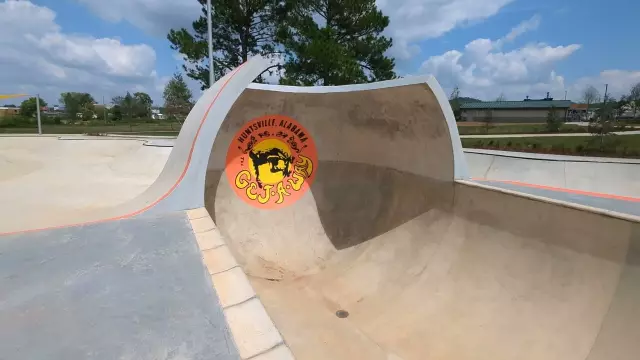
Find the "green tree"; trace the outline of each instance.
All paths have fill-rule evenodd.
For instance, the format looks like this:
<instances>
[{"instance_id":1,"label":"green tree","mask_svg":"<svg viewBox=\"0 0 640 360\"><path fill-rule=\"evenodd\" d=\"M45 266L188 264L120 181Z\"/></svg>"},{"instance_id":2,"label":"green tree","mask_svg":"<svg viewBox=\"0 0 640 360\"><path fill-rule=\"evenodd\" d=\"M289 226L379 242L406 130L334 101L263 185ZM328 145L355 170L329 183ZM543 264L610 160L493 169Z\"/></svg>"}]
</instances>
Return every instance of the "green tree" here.
<instances>
[{"instance_id":1,"label":"green tree","mask_svg":"<svg viewBox=\"0 0 640 360\"><path fill-rule=\"evenodd\" d=\"M37 111L37 101L36 97L30 97L22 102L20 106L20 113L23 117L27 117L30 118L36 115ZM46 107L47 105L46 101L42 99L39 100L40 103L40 107Z\"/></svg>"},{"instance_id":2,"label":"green tree","mask_svg":"<svg viewBox=\"0 0 640 360\"><path fill-rule=\"evenodd\" d=\"M489 108L485 110L484 115L483 121L483 125L485 132L485 134L489 134L489 132L492 126L493 120L493 109Z\"/></svg>"},{"instance_id":3,"label":"green tree","mask_svg":"<svg viewBox=\"0 0 640 360\"><path fill-rule=\"evenodd\" d=\"M257 54L268 56L276 53L275 32L280 1L274 0L215 0L212 15L212 34L214 54L215 78L219 78L245 61L250 57ZM172 49L180 52L185 58L188 65L183 66L188 76L200 82L203 90L209 86L208 47L208 37L206 0L198 0L202 6L202 15L192 23L192 30L183 29L172 29L167 36Z\"/></svg>"},{"instance_id":4,"label":"green tree","mask_svg":"<svg viewBox=\"0 0 640 360\"><path fill-rule=\"evenodd\" d=\"M614 115L616 119L620 117L624 114L625 111L627 106L629 105L629 101L627 97L623 95L619 98L621 99L617 101L614 106Z\"/></svg>"},{"instance_id":5,"label":"green tree","mask_svg":"<svg viewBox=\"0 0 640 360\"><path fill-rule=\"evenodd\" d=\"M187 85L182 75L182 74L176 72L166 85L163 94L163 98L165 103L164 106L168 115L173 118L178 118L178 119L186 117L193 105L191 101L192 94Z\"/></svg>"},{"instance_id":6,"label":"green tree","mask_svg":"<svg viewBox=\"0 0 640 360\"><path fill-rule=\"evenodd\" d=\"M588 85L583 91L582 97L584 102L587 104L587 114L586 112L587 119L585 120L589 121L589 109L592 104L600 101L600 94L597 89L593 86L592 85Z\"/></svg>"},{"instance_id":7,"label":"green tree","mask_svg":"<svg viewBox=\"0 0 640 360\"><path fill-rule=\"evenodd\" d=\"M633 118L635 119L638 112L638 109L640 109L640 83L638 83L633 86L632 87L628 96L627 99L632 110L633 114Z\"/></svg>"},{"instance_id":8,"label":"green tree","mask_svg":"<svg viewBox=\"0 0 640 360\"><path fill-rule=\"evenodd\" d=\"M561 122L557 115L557 113L556 109L553 105L549 110L547 115L546 124L546 130L549 132L555 133L559 132L562 123Z\"/></svg>"},{"instance_id":9,"label":"green tree","mask_svg":"<svg viewBox=\"0 0 640 360\"><path fill-rule=\"evenodd\" d=\"M122 121L123 117L122 110L120 105L114 105L111 110L111 116L114 121Z\"/></svg>"},{"instance_id":10,"label":"green tree","mask_svg":"<svg viewBox=\"0 0 640 360\"><path fill-rule=\"evenodd\" d=\"M615 134L612 133L615 128L615 99L611 99L614 101L609 101L606 96L604 102L596 112L593 121L591 121L588 127L588 131L593 137L591 144L595 143L602 152L608 148L615 146Z\"/></svg>"},{"instance_id":11,"label":"green tree","mask_svg":"<svg viewBox=\"0 0 640 360\"><path fill-rule=\"evenodd\" d=\"M68 117L71 119L76 119L78 113L82 113L84 118L85 114L93 113L94 109L95 100L91 95L87 93L71 92L65 92L60 95L59 103L63 104L67 113Z\"/></svg>"},{"instance_id":12,"label":"green tree","mask_svg":"<svg viewBox=\"0 0 640 360\"><path fill-rule=\"evenodd\" d=\"M455 86L450 96L449 101L456 121L460 121L461 119L460 96L460 92L458 86Z\"/></svg>"},{"instance_id":13,"label":"green tree","mask_svg":"<svg viewBox=\"0 0 640 360\"><path fill-rule=\"evenodd\" d=\"M283 84L296 85L338 85L370 82L395 78L394 67L394 59L383 55L392 46L392 39L380 35L389 24L389 18L376 8L375 0L285 0L286 16L280 24L276 39L283 45L285 52L284 70L286 75L279 81Z\"/></svg>"},{"instance_id":14,"label":"green tree","mask_svg":"<svg viewBox=\"0 0 640 360\"><path fill-rule=\"evenodd\" d=\"M137 92L133 94L135 114L137 117L146 118L151 118L151 108L153 104L153 100L151 98L147 93L141 92Z\"/></svg>"},{"instance_id":15,"label":"green tree","mask_svg":"<svg viewBox=\"0 0 640 360\"><path fill-rule=\"evenodd\" d=\"M134 117L138 108L136 97L128 91L124 96L116 96L112 98L112 103L114 106L118 106L119 110L121 114L122 118L126 118L130 120Z\"/></svg>"}]
</instances>

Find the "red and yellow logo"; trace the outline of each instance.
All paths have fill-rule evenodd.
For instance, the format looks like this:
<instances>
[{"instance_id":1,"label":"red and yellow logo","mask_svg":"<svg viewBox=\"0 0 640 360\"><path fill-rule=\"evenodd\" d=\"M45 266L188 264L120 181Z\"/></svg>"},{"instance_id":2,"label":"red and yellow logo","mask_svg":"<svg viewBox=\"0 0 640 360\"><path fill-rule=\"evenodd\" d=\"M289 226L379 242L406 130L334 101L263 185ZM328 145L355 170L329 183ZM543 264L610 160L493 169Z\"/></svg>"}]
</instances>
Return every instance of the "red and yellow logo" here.
<instances>
[{"instance_id":1,"label":"red and yellow logo","mask_svg":"<svg viewBox=\"0 0 640 360\"><path fill-rule=\"evenodd\" d=\"M275 208L284 206L294 203L307 191L314 179L318 162L315 144L308 131L294 119L280 115L269 115L251 120L240 129L232 141L227 153L226 164L226 173L231 186L237 195L249 204L261 208Z\"/></svg>"}]
</instances>

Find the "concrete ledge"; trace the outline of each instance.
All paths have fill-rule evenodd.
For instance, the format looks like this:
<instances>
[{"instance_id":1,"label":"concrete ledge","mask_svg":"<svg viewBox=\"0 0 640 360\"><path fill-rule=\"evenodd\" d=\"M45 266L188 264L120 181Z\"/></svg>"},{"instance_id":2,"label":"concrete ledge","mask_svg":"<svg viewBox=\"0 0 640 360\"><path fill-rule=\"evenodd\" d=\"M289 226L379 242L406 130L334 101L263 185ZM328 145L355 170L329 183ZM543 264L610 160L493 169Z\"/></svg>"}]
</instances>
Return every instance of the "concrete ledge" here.
<instances>
[{"instance_id":1,"label":"concrete ledge","mask_svg":"<svg viewBox=\"0 0 640 360\"><path fill-rule=\"evenodd\" d=\"M195 234L206 232L215 229L215 225L212 219L208 216L196 219L190 219L193 230Z\"/></svg>"},{"instance_id":2,"label":"concrete ledge","mask_svg":"<svg viewBox=\"0 0 640 360\"><path fill-rule=\"evenodd\" d=\"M242 359L248 359L267 352L284 343L283 339L270 318L260 300L252 297L249 301L224 309L224 313Z\"/></svg>"},{"instance_id":3,"label":"concrete ledge","mask_svg":"<svg viewBox=\"0 0 640 360\"><path fill-rule=\"evenodd\" d=\"M236 267L229 270L211 276L213 284L218 294L219 299L223 308L240 304L241 303L247 301L256 296L255 292L243 270L239 267Z\"/></svg>"},{"instance_id":4,"label":"concrete ledge","mask_svg":"<svg viewBox=\"0 0 640 360\"><path fill-rule=\"evenodd\" d=\"M200 208L188 210L186 211L188 216L190 220L198 219L206 217L211 217L206 209L207 208Z\"/></svg>"},{"instance_id":5,"label":"concrete ledge","mask_svg":"<svg viewBox=\"0 0 640 360\"><path fill-rule=\"evenodd\" d=\"M251 358L248 360L293 360L295 359L289 348L284 344L275 348Z\"/></svg>"},{"instance_id":6,"label":"concrete ledge","mask_svg":"<svg viewBox=\"0 0 640 360\"><path fill-rule=\"evenodd\" d=\"M204 262L209 271L210 275L218 274L231 269L237 267L238 265L235 259L229 250L227 246L220 246L213 249L202 251Z\"/></svg>"},{"instance_id":7,"label":"concrete ledge","mask_svg":"<svg viewBox=\"0 0 640 360\"><path fill-rule=\"evenodd\" d=\"M186 211L190 220L198 245L202 253L202 259L211 277L212 283L217 295L228 325L241 358L245 360L291 360L295 359L291 351L285 343L281 335L260 301L246 275L230 251L205 208L200 208Z\"/></svg>"},{"instance_id":8,"label":"concrete ledge","mask_svg":"<svg viewBox=\"0 0 640 360\"><path fill-rule=\"evenodd\" d=\"M199 247L201 251L203 251L216 248L217 247L225 245L221 238L215 229L212 229L204 232L195 233L196 239Z\"/></svg>"},{"instance_id":9,"label":"concrete ledge","mask_svg":"<svg viewBox=\"0 0 640 360\"><path fill-rule=\"evenodd\" d=\"M464 148L464 153L488 155L535 160L555 161L564 162L579 162L602 163L631 164L640 164L640 159L616 158L579 156L561 155L547 154L524 152L507 151L483 149Z\"/></svg>"}]
</instances>

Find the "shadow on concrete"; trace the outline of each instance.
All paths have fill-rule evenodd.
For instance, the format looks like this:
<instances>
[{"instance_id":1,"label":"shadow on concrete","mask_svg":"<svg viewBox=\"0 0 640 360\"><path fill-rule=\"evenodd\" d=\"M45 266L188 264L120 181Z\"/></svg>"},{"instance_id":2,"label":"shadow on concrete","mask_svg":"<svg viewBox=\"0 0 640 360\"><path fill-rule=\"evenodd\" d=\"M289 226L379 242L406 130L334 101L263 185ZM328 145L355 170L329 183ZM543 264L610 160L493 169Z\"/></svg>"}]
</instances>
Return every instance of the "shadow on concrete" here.
<instances>
[{"instance_id":1,"label":"shadow on concrete","mask_svg":"<svg viewBox=\"0 0 640 360\"><path fill-rule=\"evenodd\" d=\"M334 246L338 250L357 245L394 229L424 213L436 208L441 209L451 207L453 199L453 184L440 183L427 178L389 168L357 163L330 161L321 161L318 167L319 170L313 183L311 189L324 230Z\"/></svg>"}]
</instances>

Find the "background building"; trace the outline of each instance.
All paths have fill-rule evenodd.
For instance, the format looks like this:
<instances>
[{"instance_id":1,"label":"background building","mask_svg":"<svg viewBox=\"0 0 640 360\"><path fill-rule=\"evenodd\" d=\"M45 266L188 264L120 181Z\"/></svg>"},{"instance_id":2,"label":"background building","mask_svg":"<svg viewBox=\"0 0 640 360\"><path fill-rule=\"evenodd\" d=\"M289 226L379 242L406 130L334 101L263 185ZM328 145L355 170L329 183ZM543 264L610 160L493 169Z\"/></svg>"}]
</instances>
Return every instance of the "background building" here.
<instances>
[{"instance_id":1,"label":"background building","mask_svg":"<svg viewBox=\"0 0 640 360\"><path fill-rule=\"evenodd\" d=\"M517 122L526 123L536 123L545 122L547 118L550 108L555 108L556 116L560 121L567 121L569 110L572 104L571 100L554 100L547 96L547 98L536 100L528 98L522 101L471 102L460 104L461 116L463 121L476 122L484 122L488 119L493 122L502 123Z\"/></svg>"},{"instance_id":2,"label":"background building","mask_svg":"<svg viewBox=\"0 0 640 360\"><path fill-rule=\"evenodd\" d=\"M10 116L14 116L19 114L20 110L20 108L16 107L8 107L2 106L4 107L0 107L0 118Z\"/></svg>"}]
</instances>

